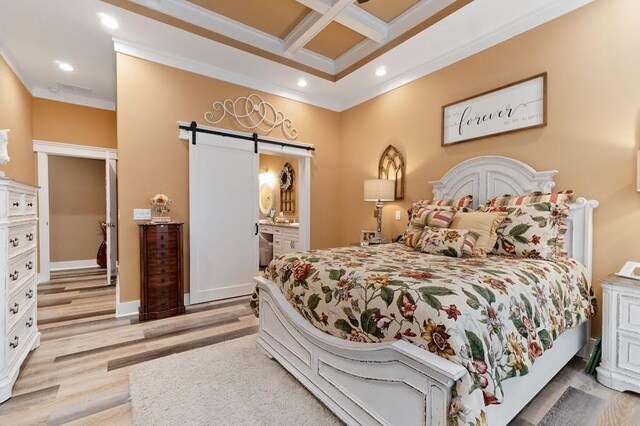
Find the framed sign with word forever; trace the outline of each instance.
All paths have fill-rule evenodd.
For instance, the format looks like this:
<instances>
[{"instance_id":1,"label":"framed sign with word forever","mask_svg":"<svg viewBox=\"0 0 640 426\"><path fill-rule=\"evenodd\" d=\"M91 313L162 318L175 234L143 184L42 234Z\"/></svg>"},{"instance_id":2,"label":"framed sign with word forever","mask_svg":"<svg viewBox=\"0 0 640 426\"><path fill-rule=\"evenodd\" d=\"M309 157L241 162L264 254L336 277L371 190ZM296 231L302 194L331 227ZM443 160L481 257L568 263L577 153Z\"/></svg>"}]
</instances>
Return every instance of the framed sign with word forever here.
<instances>
[{"instance_id":1,"label":"framed sign with word forever","mask_svg":"<svg viewBox=\"0 0 640 426\"><path fill-rule=\"evenodd\" d=\"M547 124L546 109L546 84L547 74L544 73L446 105L442 107L442 146L447 145L544 126Z\"/></svg>"}]
</instances>

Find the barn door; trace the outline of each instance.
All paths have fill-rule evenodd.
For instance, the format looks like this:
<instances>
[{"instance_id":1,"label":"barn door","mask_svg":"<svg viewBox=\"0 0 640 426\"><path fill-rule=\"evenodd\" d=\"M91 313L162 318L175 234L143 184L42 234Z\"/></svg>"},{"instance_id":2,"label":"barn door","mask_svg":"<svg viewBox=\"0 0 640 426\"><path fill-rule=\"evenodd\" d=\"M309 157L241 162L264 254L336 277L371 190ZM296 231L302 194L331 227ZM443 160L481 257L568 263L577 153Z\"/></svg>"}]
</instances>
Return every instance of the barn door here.
<instances>
[{"instance_id":1,"label":"barn door","mask_svg":"<svg viewBox=\"0 0 640 426\"><path fill-rule=\"evenodd\" d=\"M198 303L250 294L255 286L251 278L256 275L259 265L257 226L258 218L258 177L259 157L256 153L253 141L232 138L197 132L197 144L190 144L190 196L190 303Z\"/></svg>"}]
</instances>

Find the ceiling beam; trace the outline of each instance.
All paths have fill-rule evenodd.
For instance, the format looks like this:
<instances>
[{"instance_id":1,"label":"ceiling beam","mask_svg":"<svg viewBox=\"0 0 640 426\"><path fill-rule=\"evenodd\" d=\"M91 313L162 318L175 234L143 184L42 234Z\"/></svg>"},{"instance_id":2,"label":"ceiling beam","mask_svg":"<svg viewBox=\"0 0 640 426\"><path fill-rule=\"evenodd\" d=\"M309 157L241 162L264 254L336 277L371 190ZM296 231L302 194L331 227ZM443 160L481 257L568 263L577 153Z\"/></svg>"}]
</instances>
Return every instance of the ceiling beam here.
<instances>
[{"instance_id":1,"label":"ceiling beam","mask_svg":"<svg viewBox=\"0 0 640 426\"><path fill-rule=\"evenodd\" d=\"M353 3L343 10L343 12L335 17L335 21L354 31L355 31L376 42L382 42L387 36L388 32L386 23ZM300 3L321 14L325 14L331 7L331 0L295 0Z\"/></svg>"},{"instance_id":2,"label":"ceiling beam","mask_svg":"<svg viewBox=\"0 0 640 426\"><path fill-rule=\"evenodd\" d=\"M338 15L342 13L344 9L351 5L354 0L338 0L324 13L319 13L315 11L310 12L284 39L284 47L286 52L293 53L299 50L307 44L314 37L334 20Z\"/></svg>"}]
</instances>

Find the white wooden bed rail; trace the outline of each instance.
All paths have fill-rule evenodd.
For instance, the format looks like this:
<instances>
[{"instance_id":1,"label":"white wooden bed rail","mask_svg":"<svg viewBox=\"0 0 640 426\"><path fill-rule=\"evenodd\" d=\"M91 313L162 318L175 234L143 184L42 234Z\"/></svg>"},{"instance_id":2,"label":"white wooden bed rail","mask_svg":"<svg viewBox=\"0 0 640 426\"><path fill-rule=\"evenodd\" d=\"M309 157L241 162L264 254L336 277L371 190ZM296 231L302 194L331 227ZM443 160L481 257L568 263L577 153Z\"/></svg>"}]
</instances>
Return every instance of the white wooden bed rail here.
<instances>
[{"instance_id":1,"label":"white wooden bed rail","mask_svg":"<svg viewBox=\"0 0 640 426\"><path fill-rule=\"evenodd\" d=\"M402 340L378 344L350 342L324 333L314 327L289 304L275 283L263 278L255 278L260 294L260 328L258 344L269 356L274 358L348 425L396 425L400 422L405 425L447 425L447 416L452 384L467 372L464 368Z\"/></svg>"}]
</instances>

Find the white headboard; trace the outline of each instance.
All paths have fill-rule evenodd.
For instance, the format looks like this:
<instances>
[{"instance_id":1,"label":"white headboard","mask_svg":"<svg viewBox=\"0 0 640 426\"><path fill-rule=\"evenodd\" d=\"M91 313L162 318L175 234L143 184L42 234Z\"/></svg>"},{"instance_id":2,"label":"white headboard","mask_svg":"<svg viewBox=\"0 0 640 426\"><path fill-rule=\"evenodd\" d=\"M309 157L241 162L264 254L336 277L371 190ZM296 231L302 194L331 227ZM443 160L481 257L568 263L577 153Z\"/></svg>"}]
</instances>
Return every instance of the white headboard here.
<instances>
[{"instance_id":1,"label":"white headboard","mask_svg":"<svg viewBox=\"0 0 640 426\"><path fill-rule=\"evenodd\" d=\"M555 185L553 177L557 174L557 170L543 171L537 171L528 165L518 160L499 156L480 156L460 163L449 170L440 180L431 182L435 199L445 199L458 198L469 194L473 195L473 207L476 208L490 198L506 194L519 195L525 195L535 191L551 192ZM591 280L592 272L592 249L593 243L592 220L593 211L598 205L598 201L579 198L570 207L567 232L565 238L565 248L571 256L585 265L588 273L587 279Z\"/></svg>"}]
</instances>

